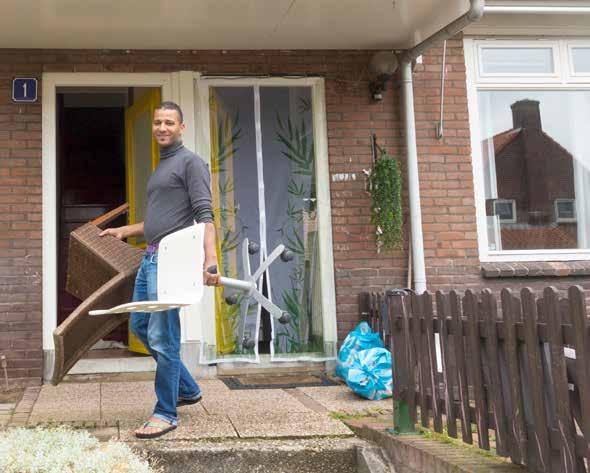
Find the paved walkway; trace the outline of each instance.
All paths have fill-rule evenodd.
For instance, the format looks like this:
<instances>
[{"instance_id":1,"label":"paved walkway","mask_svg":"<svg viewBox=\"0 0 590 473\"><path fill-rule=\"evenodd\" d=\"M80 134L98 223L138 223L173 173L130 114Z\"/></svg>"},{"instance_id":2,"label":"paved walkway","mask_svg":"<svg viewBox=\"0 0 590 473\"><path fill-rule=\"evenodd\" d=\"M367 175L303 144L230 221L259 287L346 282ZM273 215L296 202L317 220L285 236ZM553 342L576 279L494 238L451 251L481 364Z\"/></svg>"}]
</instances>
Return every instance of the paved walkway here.
<instances>
[{"instance_id":1,"label":"paved walkway","mask_svg":"<svg viewBox=\"0 0 590 473\"><path fill-rule=\"evenodd\" d=\"M212 440L228 438L300 438L324 436L353 436L352 432L340 419L364 415L387 415L391 420L392 400L370 401L359 398L346 386L315 387L284 389L231 390L219 379L198 381L203 391L203 399L199 404L179 408L179 428L161 438L167 440ZM56 387L48 385L27 389L23 398L11 412L7 409L3 411L4 423L7 427L66 424L89 429L102 439L113 438L124 440L134 440L133 431L151 414L155 401L152 381L136 381L132 382L105 382L63 383Z\"/></svg>"},{"instance_id":2,"label":"paved walkway","mask_svg":"<svg viewBox=\"0 0 590 473\"><path fill-rule=\"evenodd\" d=\"M179 408L179 428L152 442L136 440L132 433L151 413L155 400L152 381L67 382L55 387L47 385L27 389L22 400L15 406L11 404L0 404L0 429L14 427L64 424L87 429L102 440L113 439L134 442L136 446L163 454L170 450L175 458L176 451L195 450L202 456L203 452L229 451L242 449L263 448L279 449L293 446L292 438L304 443L303 447L316 451L331 442L331 448L349 448L355 434L344 422L348 424L360 438L374 442L386 450L401 471L434 471L445 473L481 471L503 473L518 473L526 471L501 459L484 456L475 449L443 443L420 436L393 437L384 430L392 425L392 400L367 401L357 397L346 385L287 389L230 390L220 379L198 381L203 390L203 400L198 404ZM259 439L253 445L250 439Z\"/></svg>"}]
</instances>

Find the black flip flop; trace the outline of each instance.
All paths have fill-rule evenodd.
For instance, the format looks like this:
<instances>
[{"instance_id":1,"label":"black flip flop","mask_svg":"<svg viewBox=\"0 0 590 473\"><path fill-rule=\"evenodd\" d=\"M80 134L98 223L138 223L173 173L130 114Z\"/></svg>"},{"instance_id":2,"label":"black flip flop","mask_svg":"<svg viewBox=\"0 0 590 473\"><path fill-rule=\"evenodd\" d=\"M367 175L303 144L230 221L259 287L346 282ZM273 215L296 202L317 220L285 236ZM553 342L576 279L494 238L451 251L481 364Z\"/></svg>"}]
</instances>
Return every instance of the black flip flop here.
<instances>
[{"instance_id":1,"label":"black flip flop","mask_svg":"<svg viewBox=\"0 0 590 473\"><path fill-rule=\"evenodd\" d=\"M135 433L135 436L140 439L151 439L159 437L177 428L176 425L169 424L164 421L151 421L149 420L143 424L142 428L151 427L160 429L165 423L169 427L163 428L159 431L151 433Z\"/></svg>"},{"instance_id":2,"label":"black flip flop","mask_svg":"<svg viewBox=\"0 0 590 473\"><path fill-rule=\"evenodd\" d=\"M194 399L178 398L176 406L178 407L195 404L201 401L203 396L201 394L200 396Z\"/></svg>"}]
</instances>

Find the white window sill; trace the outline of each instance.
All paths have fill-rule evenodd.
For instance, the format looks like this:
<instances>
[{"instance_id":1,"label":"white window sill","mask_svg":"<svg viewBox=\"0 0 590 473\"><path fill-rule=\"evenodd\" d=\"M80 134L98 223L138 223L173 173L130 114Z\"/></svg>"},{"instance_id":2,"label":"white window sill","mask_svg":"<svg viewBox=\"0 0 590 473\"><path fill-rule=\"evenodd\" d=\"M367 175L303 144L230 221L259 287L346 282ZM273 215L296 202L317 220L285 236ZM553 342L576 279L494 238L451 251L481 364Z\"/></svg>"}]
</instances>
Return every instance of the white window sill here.
<instances>
[{"instance_id":1,"label":"white window sill","mask_svg":"<svg viewBox=\"0 0 590 473\"><path fill-rule=\"evenodd\" d=\"M565 262L570 261L590 261L590 250L553 250L549 251L535 250L514 250L512 251L490 251L485 255L480 256L480 262L484 262L556 262L561 261Z\"/></svg>"}]
</instances>

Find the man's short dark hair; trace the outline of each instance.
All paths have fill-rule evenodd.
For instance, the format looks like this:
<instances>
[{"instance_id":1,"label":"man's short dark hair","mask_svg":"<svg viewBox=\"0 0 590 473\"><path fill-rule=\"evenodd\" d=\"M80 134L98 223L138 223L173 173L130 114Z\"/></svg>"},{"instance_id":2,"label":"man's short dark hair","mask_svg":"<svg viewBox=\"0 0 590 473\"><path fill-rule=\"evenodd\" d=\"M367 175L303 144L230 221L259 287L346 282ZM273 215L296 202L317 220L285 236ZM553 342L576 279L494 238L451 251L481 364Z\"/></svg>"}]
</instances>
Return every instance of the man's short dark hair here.
<instances>
[{"instance_id":1,"label":"man's short dark hair","mask_svg":"<svg viewBox=\"0 0 590 473\"><path fill-rule=\"evenodd\" d=\"M160 103L160 105L155 109L164 110L175 110L178 114L180 118L180 123L183 123L183 114L181 109L178 104L175 103L171 101L165 101Z\"/></svg>"}]
</instances>

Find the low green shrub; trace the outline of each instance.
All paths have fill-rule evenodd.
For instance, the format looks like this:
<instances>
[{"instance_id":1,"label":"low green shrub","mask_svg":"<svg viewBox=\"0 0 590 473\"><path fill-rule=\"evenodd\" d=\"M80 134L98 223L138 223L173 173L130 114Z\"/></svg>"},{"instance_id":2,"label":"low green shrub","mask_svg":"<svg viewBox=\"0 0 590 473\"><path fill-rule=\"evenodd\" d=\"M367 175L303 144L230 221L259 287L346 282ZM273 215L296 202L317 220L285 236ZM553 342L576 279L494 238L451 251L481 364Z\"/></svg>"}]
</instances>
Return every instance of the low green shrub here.
<instances>
[{"instance_id":1,"label":"low green shrub","mask_svg":"<svg viewBox=\"0 0 590 473\"><path fill-rule=\"evenodd\" d=\"M124 443L113 441L101 443L86 431L82 430L74 430L64 427L58 427L49 429L38 428L34 429L14 429L0 432L0 471L4 473L154 473L148 462L137 455Z\"/></svg>"}]
</instances>

